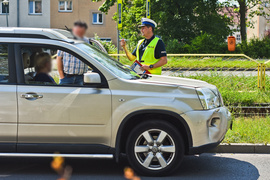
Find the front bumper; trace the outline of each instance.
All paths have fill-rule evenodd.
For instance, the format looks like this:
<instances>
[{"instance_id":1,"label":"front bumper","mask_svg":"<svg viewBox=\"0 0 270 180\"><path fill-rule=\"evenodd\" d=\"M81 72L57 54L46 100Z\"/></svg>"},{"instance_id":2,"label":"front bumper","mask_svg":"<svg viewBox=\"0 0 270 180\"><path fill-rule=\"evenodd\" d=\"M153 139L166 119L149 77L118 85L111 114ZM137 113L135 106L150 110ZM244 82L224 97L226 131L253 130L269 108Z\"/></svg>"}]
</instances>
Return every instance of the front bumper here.
<instances>
[{"instance_id":1,"label":"front bumper","mask_svg":"<svg viewBox=\"0 0 270 180\"><path fill-rule=\"evenodd\" d=\"M229 128L230 128L232 119L230 113L226 107L219 107L221 108L217 108L210 110L191 111L184 114L182 114L182 116L186 121L190 128L191 133L192 137L192 145L189 149L189 154L197 154L205 152L215 147L223 140L226 133Z\"/></svg>"}]
</instances>

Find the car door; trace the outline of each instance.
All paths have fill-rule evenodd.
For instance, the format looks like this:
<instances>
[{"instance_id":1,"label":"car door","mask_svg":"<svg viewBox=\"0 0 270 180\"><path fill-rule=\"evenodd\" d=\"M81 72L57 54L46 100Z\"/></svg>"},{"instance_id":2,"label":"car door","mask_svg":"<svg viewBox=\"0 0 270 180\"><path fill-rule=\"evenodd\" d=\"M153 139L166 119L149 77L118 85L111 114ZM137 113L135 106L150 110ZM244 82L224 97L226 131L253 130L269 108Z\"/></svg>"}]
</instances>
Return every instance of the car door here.
<instances>
[{"instance_id":1,"label":"car door","mask_svg":"<svg viewBox=\"0 0 270 180\"><path fill-rule=\"evenodd\" d=\"M0 152L13 152L16 150L17 130L17 104L16 89L16 85L14 57L14 49L12 44L0 43Z\"/></svg>"},{"instance_id":2,"label":"car door","mask_svg":"<svg viewBox=\"0 0 270 180\"><path fill-rule=\"evenodd\" d=\"M43 85L26 82L27 77L26 73L32 70L25 70L33 68L31 57L31 48L39 47L39 50L46 49L48 53L48 48L44 48L43 46L33 45L24 46L16 45L16 52L20 52L16 54L16 60L20 68L17 74L20 74L17 92L18 100L18 113L19 117L18 124L18 151L45 151L44 149L48 148L48 151L61 151L61 147L65 148L70 145L75 152L76 146L81 147L84 145L109 146L110 142L111 128L111 92L108 87L101 84L78 86ZM81 58L80 56L70 50L69 52L78 57ZM84 63L88 61L82 59ZM89 61L87 65L91 66ZM55 72L56 76L58 76L56 70ZM28 52L28 56L24 54ZM29 64L25 62L30 61Z\"/></svg>"}]
</instances>

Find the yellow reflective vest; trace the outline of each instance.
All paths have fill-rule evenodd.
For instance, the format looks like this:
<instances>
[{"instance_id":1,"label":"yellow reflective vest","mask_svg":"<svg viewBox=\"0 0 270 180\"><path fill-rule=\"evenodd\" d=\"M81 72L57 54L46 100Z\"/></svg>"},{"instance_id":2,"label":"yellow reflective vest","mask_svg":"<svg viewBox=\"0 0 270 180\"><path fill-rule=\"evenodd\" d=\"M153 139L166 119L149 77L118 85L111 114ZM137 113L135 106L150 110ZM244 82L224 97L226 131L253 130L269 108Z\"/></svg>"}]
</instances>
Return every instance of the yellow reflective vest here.
<instances>
[{"instance_id":1,"label":"yellow reflective vest","mask_svg":"<svg viewBox=\"0 0 270 180\"><path fill-rule=\"evenodd\" d=\"M152 65L158 62L161 59L156 59L155 56L155 49L159 40L158 36L157 38L156 36L147 46L142 56L141 60L143 65L148 65L146 66ZM151 70L148 71L152 74L158 75L161 75L162 69L162 67L157 67L159 68L154 68ZM143 43L144 39L143 39L141 40L140 40L137 46L137 48L136 55L138 61L139 59L139 48L142 43Z\"/></svg>"}]
</instances>

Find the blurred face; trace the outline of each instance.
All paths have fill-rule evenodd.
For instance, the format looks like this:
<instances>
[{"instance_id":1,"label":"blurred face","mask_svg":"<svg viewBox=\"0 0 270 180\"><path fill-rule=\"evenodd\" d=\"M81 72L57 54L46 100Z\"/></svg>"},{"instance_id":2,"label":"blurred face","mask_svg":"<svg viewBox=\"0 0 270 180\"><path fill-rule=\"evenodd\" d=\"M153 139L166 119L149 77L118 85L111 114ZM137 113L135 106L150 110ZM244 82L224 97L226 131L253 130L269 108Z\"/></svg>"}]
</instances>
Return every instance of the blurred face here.
<instances>
[{"instance_id":1,"label":"blurred face","mask_svg":"<svg viewBox=\"0 0 270 180\"><path fill-rule=\"evenodd\" d=\"M142 36L143 36L147 38L150 36L152 36L152 28L151 27L144 26L140 28L142 29L141 30Z\"/></svg>"},{"instance_id":2,"label":"blurred face","mask_svg":"<svg viewBox=\"0 0 270 180\"><path fill-rule=\"evenodd\" d=\"M74 35L80 38L83 38L85 36L86 30L84 27L74 26L72 30Z\"/></svg>"}]
</instances>

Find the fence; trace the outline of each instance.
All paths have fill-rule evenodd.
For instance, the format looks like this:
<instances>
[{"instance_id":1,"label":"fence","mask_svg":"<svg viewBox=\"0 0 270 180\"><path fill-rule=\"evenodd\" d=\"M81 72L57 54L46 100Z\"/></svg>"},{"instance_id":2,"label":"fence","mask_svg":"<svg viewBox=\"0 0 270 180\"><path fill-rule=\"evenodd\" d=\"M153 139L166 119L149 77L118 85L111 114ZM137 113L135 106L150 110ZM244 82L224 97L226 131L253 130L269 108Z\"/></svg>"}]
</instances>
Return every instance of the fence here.
<instances>
[{"instance_id":1,"label":"fence","mask_svg":"<svg viewBox=\"0 0 270 180\"><path fill-rule=\"evenodd\" d=\"M190 78L202 80L215 85L218 87L224 99L225 105L234 106L255 106L270 102L270 93L269 91L270 87L269 83L270 69L269 67L270 61L262 60L255 60L243 54L168 54L168 63L163 68L162 75ZM111 54L111 56L118 57L123 64L129 65L133 64L126 57L124 54Z\"/></svg>"}]
</instances>

